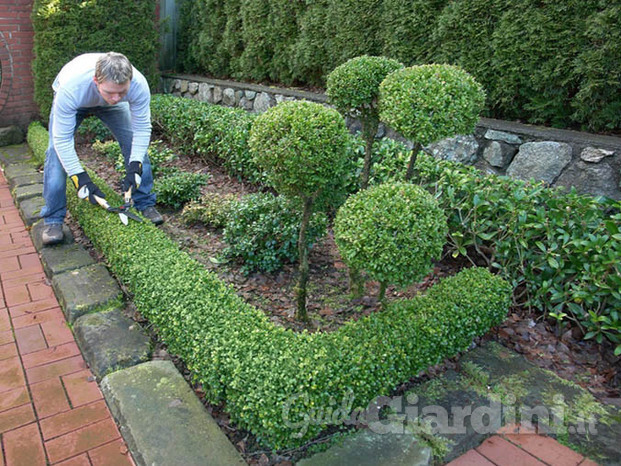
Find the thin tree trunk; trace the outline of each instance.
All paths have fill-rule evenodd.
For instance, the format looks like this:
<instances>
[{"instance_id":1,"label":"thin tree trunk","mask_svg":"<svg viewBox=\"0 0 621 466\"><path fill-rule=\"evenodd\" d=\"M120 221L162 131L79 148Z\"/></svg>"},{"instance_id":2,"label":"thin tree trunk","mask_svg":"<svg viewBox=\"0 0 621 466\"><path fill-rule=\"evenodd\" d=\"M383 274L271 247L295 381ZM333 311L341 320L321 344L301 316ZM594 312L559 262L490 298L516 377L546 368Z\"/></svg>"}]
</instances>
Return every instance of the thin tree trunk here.
<instances>
[{"instance_id":1,"label":"thin tree trunk","mask_svg":"<svg viewBox=\"0 0 621 466\"><path fill-rule=\"evenodd\" d=\"M364 285L361 274L359 270L353 268L349 268L349 274L350 290L353 299L363 298L362 297L364 293Z\"/></svg>"},{"instance_id":2,"label":"thin tree trunk","mask_svg":"<svg viewBox=\"0 0 621 466\"><path fill-rule=\"evenodd\" d=\"M306 232L310 219L313 201L313 198L304 198L304 205L303 216L298 241L299 261L299 275L298 282L296 286L296 301L297 303L296 318L302 321L308 321L308 317L306 307L307 285L309 272L308 251L306 240Z\"/></svg>"},{"instance_id":3,"label":"thin tree trunk","mask_svg":"<svg viewBox=\"0 0 621 466\"><path fill-rule=\"evenodd\" d=\"M387 289L387 283L385 282L381 282L380 285L380 287L378 299L382 304L384 304L386 291Z\"/></svg>"},{"instance_id":4,"label":"thin tree trunk","mask_svg":"<svg viewBox=\"0 0 621 466\"><path fill-rule=\"evenodd\" d=\"M413 149L412 147L411 155L408 166L405 179L408 181L412 178L417 157L417 156L421 149L421 145L419 143L415 143Z\"/></svg>"},{"instance_id":5,"label":"thin tree trunk","mask_svg":"<svg viewBox=\"0 0 621 466\"><path fill-rule=\"evenodd\" d=\"M362 120L362 133L366 144L365 149L364 163L361 182L361 189L365 190L368 186L370 175L370 171L372 163L372 149L374 140L379 124L377 121L371 120Z\"/></svg>"}]
</instances>

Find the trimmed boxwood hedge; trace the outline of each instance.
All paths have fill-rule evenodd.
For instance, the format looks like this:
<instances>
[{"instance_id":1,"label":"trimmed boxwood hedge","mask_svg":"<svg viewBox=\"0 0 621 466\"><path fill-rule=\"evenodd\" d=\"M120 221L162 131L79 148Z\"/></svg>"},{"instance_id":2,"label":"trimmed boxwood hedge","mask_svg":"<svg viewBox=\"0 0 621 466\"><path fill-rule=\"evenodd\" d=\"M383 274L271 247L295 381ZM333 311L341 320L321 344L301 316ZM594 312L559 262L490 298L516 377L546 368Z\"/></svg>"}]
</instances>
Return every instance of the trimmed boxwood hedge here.
<instances>
[{"instance_id":1,"label":"trimmed boxwood hedge","mask_svg":"<svg viewBox=\"0 0 621 466\"><path fill-rule=\"evenodd\" d=\"M314 409L333 407L346 397L353 396L353 408L365 408L374 397L387 394L396 386L433 364L466 349L473 339L504 319L510 302L511 288L506 282L484 269L468 269L432 288L426 296L395 302L382 312L348 323L334 333L298 333L275 326L262 312L242 300L231 286L225 284L185 253L163 232L147 222L123 226L114 215L80 200L70 188L67 202L70 210L94 245L104 254L111 270L127 287L137 308L154 326L173 354L180 356L204 388L210 402L224 401L233 422L255 434L260 441L274 448L297 446L309 440L325 427L324 423L300 427ZM92 178L104 191L113 205L121 199L92 173Z\"/></svg>"}]
</instances>

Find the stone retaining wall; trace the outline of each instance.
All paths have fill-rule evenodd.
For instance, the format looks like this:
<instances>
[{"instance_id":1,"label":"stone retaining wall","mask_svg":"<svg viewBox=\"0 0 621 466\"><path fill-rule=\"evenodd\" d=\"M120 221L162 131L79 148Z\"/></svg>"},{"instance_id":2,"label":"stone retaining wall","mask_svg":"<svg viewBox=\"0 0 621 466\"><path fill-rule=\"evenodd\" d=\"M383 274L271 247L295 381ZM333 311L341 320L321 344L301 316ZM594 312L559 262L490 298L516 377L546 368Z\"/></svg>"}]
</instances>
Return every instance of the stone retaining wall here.
<instances>
[{"instance_id":1,"label":"stone retaining wall","mask_svg":"<svg viewBox=\"0 0 621 466\"><path fill-rule=\"evenodd\" d=\"M473 134L456 136L428 146L427 151L439 158L453 160L472 165L486 172L524 179L543 180L551 186L575 187L579 192L621 199L621 138L567 130L563 130L483 118L477 126ZM164 75L162 79L162 92L231 107L239 107L254 112L262 112L283 101L303 99L327 104L328 98L323 94L287 88L274 87L184 75ZM404 140L389 128L381 127L377 136ZM359 127L359 122L348 121L349 130L356 131Z\"/></svg>"}]
</instances>

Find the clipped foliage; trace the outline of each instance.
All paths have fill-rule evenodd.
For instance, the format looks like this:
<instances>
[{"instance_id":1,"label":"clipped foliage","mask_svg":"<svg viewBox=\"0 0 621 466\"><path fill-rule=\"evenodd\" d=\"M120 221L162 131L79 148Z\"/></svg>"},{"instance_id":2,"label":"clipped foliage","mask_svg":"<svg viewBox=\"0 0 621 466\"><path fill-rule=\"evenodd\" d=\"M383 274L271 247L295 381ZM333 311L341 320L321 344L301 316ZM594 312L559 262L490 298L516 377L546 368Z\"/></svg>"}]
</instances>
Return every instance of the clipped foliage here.
<instances>
[{"instance_id":1,"label":"clipped foliage","mask_svg":"<svg viewBox=\"0 0 621 466\"><path fill-rule=\"evenodd\" d=\"M110 160L115 162L115 169L119 170L117 163L120 156L122 161L122 154L120 146L117 141L102 141L98 139L91 146L97 155L103 156Z\"/></svg>"},{"instance_id":2,"label":"clipped foliage","mask_svg":"<svg viewBox=\"0 0 621 466\"><path fill-rule=\"evenodd\" d=\"M482 88L471 75L459 68L448 65L419 65L399 70L387 76L380 86L380 119L407 138L424 145L458 134L467 134L473 131L478 120L485 101L485 94Z\"/></svg>"},{"instance_id":3,"label":"clipped foliage","mask_svg":"<svg viewBox=\"0 0 621 466\"><path fill-rule=\"evenodd\" d=\"M153 191L157 194L157 203L169 206L176 210L181 208L186 202L200 198L201 193L201 187L207 184L210 175L199 173L194 173L182 171L171 171L171 172L155 180Z\"/></svg>"},{"instance_id":4,"label":"clipped foliage","mask_svg":"<svg viewBox=\"0 0 621 466\"><path fill-rule=\"evenodd\" d=\"M243 264L242 270L245 274L256 271L273 272L281 268L284 263L292 263L298 261L298 252L297 243L300 229L302 213L299 203L282 196L275 196L269 193L247 195L240 201L229 205L227 211L227 221L224 227L224 239L228 245L224 253L227 258L242 260ZM327 217L321 213L313 213L306 236L307 245L310 249L319 238L325 235L327 227Z\"/></svg>"},{"instance_id":5,"label":"clipped foliage","mask_svg":"<svg viewBox=\"0 0 621 466\"><path fill-rule=\"evenodd\" d=\"M337 112L322 105L305 101L292 101L282 103L258 116L251 129L249 144L256 164L265 169L269 183L281 194L311 198L316 197L321 190L333 184L343 175L346 164L346 149L349 136L342 116Z\"/></svg>"},{"instance_id":6,"label":"clipped foliage","mask_svg":"<svg viewBox=\"0 0 621 466\"><path fill-rule=\"evenodd\" d=\"M446 242L447 228L446 216L434 198L422 188L408 183L394 183L376 186L351 196L339 210L334 222L334 237L343 261L352 269L366 271L369 277L384 284L388 283L405 286L421 279L431 271L432 261L441 256L443 246Z\"/></svg>"},{"instance_id":7,"label":"clipped foliage","mask_svg":"<svg viewBox=\"0 0 621 466\"><path fill-rule=\"evenodd\" d=\"M38 166L43 166L45 159L45 152L48 142L49 136L48 132L39 121L34 121L28 126L27 137L27 142L30 147L44 147L44 149L41 153L40 151L34 152L34 157Z\"/></svg>"},{"instance_id":8,"label":"clipped foliage","mask_svg":"<svg viewBox=\"0 0 621 466\"><path fill-rule=\"evenodd\" d=\"M504 319L510 302L510 287L506 282L483 269L468 269L436 285L424 296L391 304L386 310L347 324L338 331L327 334L296 333L276 326L261 312L242 300L231 286L225 284L179 248L165 233L147 222L122 225L105 211L79 199L72 191L68 197L68 207L96 248L103 253L112 272L128 289L139 312L149 320L172 354L179 356L191 370L195 381L205 387L207 400L213 403L224 401L234 423L256 435L262 444L275 448L300 447L327 426L307 423L308 413L319 406L330 407L353 394L353 408L366 409L370 401L380 394L385 394L424 369L466 349L475 337L484 333ZM122 201L102 180L91 174L94 181L102 188L113 205ZM35 153L44 153L47 144L32 148Z\"/></svg>"},{"instance_id":9,"label":"clipped foliage","mask_svg":"<svg viewBox=\"0 0 621 466\"><path fill-rule=\"evenodd\" d=\"M336 68L328 75L326 93L330 100L330 103L336 107L338 111L346 115L355 117L371 115L377 118L377 111L376 107L380 84L388 74L404 67L402 64L395 60L384 57L363 55L349 60Z\"/></svg>"},{"instance_id":10,"label":"clipped foliage","mask_svg":"<svg viewBox=\"0 0 621 466\"><path fill-rule=\"evenodd\" d=\"M62 66L79 54L96 51L106 52L111 50L125 54L136 68L147 78L152 89L157 88L158 78L156 61L159 44L159 36L155 13L156 3L148 0L138 0L130 2L123 0L108 0L104 2L65 0L35 0L31 15L34 31L34 48L33 75L35 79L35 100L39 106L42 117L48 119L53 99L52 82Z\"/></svg>"},{"instance_id":11,"label":"clipped foliage","mask_svg":"<svg viewBox=\"0 0 621 466\"><path fill-rule=\"evenodd\" d=\"M153 95L151 102L151 111L154 128L164 133L167 140L179 150L193 156L220 161L229 174L252 182L261 183L265 181L264 173L256 164L250 154L248 143L250 128L256 116L241 109L230 108L189 99L180 98L169 95Z\"/></svg>"},{"instance_id":12,"label":"clipped foliage","mask_svg":"<svg viewBox=\"0 0 621 466\"><path fill-rule=\"evenodd\" d=\"M200 223L213 228L222 228L227 224L231 211L237 202L236 196L231 194L205 193L197 200L191 201L183 207L181 214L181 220L187 224L193 224Z\"/></svg>"}]
</instances>

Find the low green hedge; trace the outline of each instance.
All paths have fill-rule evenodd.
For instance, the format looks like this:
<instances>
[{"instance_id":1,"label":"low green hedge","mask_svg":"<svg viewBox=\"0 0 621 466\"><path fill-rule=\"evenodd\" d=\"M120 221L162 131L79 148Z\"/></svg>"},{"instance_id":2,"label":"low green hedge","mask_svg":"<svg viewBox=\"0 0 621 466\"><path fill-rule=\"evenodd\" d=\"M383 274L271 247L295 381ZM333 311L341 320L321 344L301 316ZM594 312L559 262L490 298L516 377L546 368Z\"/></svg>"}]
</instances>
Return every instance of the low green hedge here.
<instances>
[{"instance_id":1,"label":"low green hedge","mask_svg":"<svg viewBox=\"0 0 621 466\"><path fill-rule=\"evenodd\" d=\"M40 122L34 121L29 125L27 133L27 142L31 148L36 147L41 149L33 152L35 160L38 166L43 166L45 159L45 151L46 151L49 139L49 133Z\"/></svg>"},{"instance_id":2,"label":"low green hedge","mask_svg":"<svg viewBox=\"0 0 621 466\"><path fill-rule=\"evenodd\" d=\"M224 401L233 422L255 434L261 442L275 448L298 446L311 439L325 427L325 422L307 425L308 416L318 409L335 409L342 399L353 397L353 408L365 408L374 397L387 394L396 386L428 367L467 348L474 337L484 333L504 319L510 302L511 289L507 283L484 269L468 269L436 286L425 296L393 303L384 311L347 324L334 333L298 333L275 326L263 313L245 302L228 286L186 254L163 232L146 222L121 225L116 217L77 198L69 187L68 203L70 210L94 245L104 254L111 270L127 287L137 308L154 326L173 354L179 355L205 389L208 400L215 403ZM104 191L113 204L121 199L93 174L93 179Z\"/></svg>"}]
</instances>

